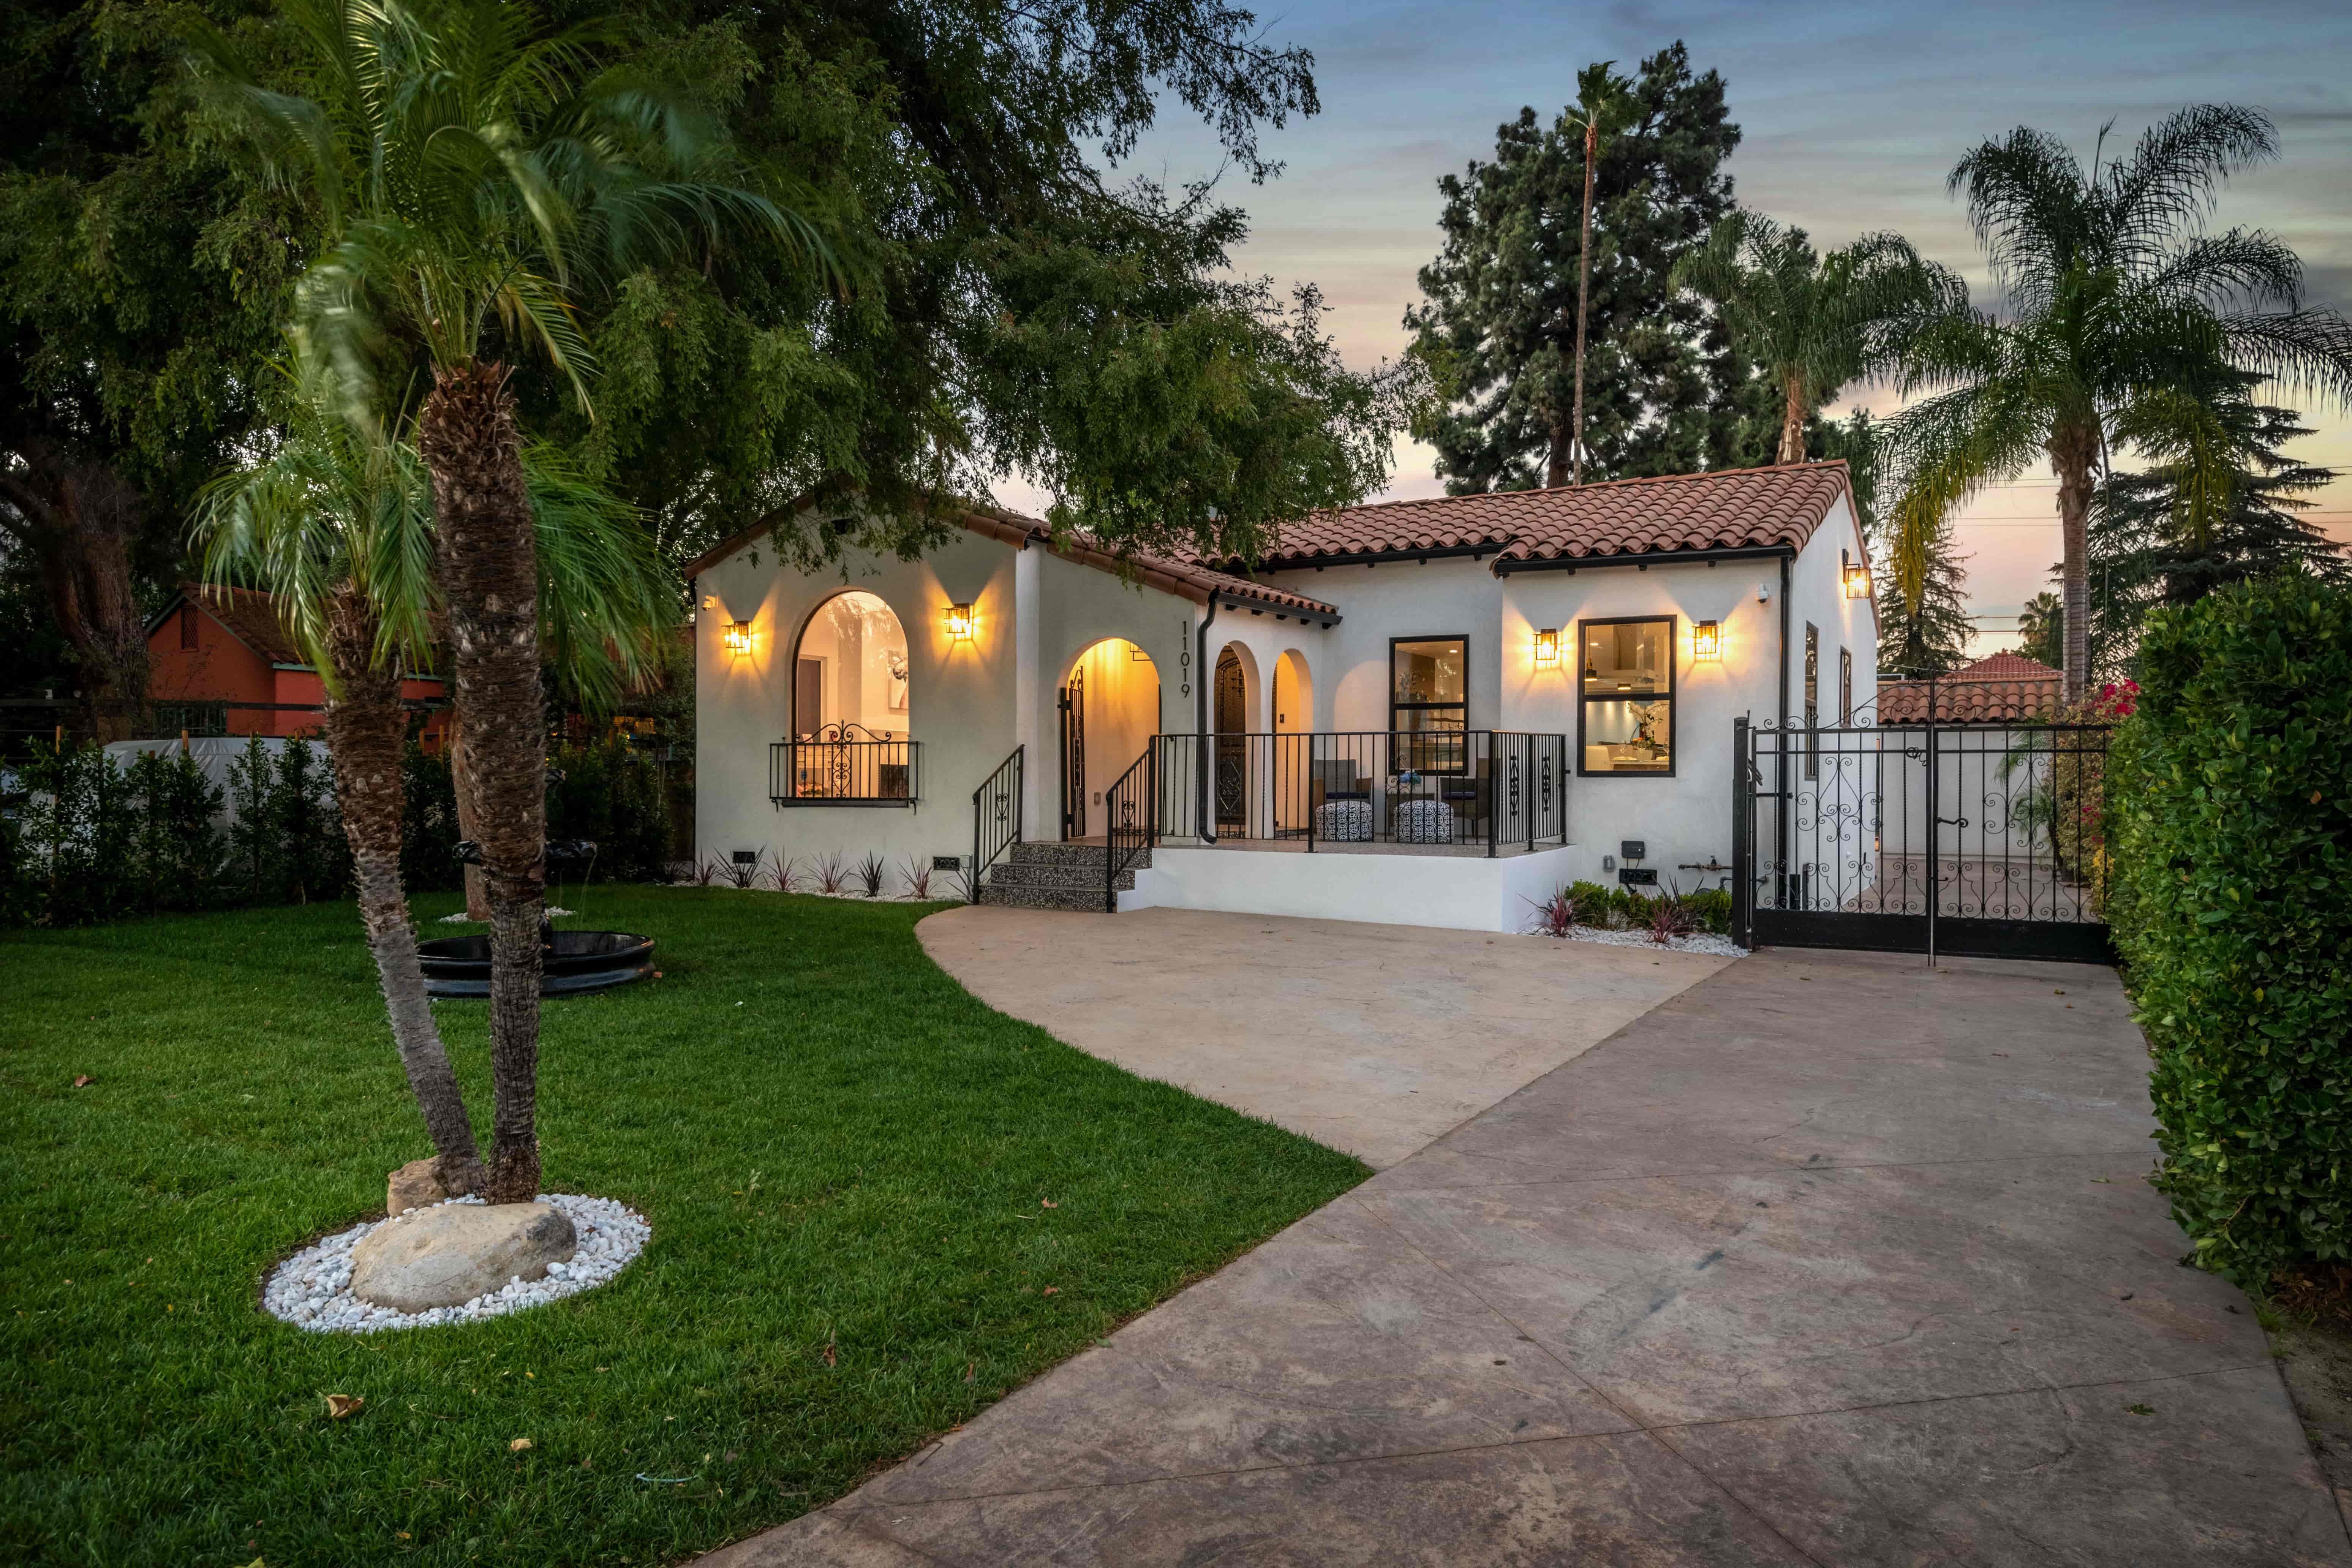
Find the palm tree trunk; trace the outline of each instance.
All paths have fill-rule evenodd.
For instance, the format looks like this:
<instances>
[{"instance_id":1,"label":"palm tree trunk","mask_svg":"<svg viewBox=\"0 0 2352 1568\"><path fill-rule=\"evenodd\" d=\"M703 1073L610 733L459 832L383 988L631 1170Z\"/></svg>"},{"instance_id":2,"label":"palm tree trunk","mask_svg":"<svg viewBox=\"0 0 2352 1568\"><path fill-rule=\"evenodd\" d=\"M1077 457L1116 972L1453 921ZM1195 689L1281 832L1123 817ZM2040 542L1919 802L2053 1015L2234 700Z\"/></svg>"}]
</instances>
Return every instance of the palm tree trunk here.
<instances>
[{"instance_id":1,"label":"palm tree trunk","mask_svg":"<svg viewBox=\"0 0 2352 1568\"><path fill-rule=\"evenodd\" d=\"M2048 445L2058 486L2058 503L2062 523L2063 697L2069 708L2083 700L2088 686L2088 648L2087 526L2093 494L2093 471L2099 448L2099 433L2095 427L2069 423L2053 433Z\"/></svg>"},{"instance_id":2,"label":"palm tree trunk","mask_svg":"<svg viewBox=\"0 0 2352 1568\"><path fill-rule=\"evenodd\" d=\"M1579 297L1575 354L1573 408L1571 419L1571 484L1580 484L1583 456L1581 435L1588 322L1594 174L1597 151L1598 121L1588 110L1585 140L1585 173L1581 208Z\"/></svg>"},{"instance_id":3,"label":"palm tree trunk","mask_svg":"<svg viewBox=\"0 0 2352 1568\"><path fill-rule=\"evenodd\" d=\"M1801 375L1792 373L1784 376L1784 403L1783 418L1776 463L1782 465L1801 463L1806 460L1804 426L1809 412L1805 403Z\"/></svg>"},{"instance_id":4,"label":"palm tree trunk","mask_svg":"<svg viewBox=\"0 0 2352 1568\"><path fill-rule=\"evenodd\" d=\"M465 728L461 718L453 708L448 736L454 796L459 838L477 842L478 828L472 770L465 748ZM461 866L466 916L468 921L488 921L490 915L482 868L478 862L468 861Z\"/></svg>"},{"instance_id":5,"label":"palm tree trunk","mask_svg":"<svg viewBox=\"0 0 2352 1568\"><path fill-rule=\"evenodd\" d=\"M532 519L505 365L475 363L436 373L435 388L419 414L418 449L431 474L439 537L439 574L448 609L457 707L463 725L491 925L491 1029L494 1110L488 1197L491 1203L530 1202L539 1191L540 1165L535 1121L543 893L545 723L541 686Z\"/></svg>"},{"instance_id":6,"label":"palm tree trunk","mask_svg":"<svg viewBox=\"0 0 2352 1568\"><path fill-rule=\"evenodd\" d=\"M381 667L373 658L377 620L363 594L346 584L331 605L330 640L338 690L328 695L324 725L342 826L352 852L359 907L386 1004L395 1046L436 1152L436 1173L446 1192L478 1191L487 1179L459 1087L430 1011L401 874L403 792L400 763L404 725L399 700L399 670Z\"/></svg>"}]
</instances>

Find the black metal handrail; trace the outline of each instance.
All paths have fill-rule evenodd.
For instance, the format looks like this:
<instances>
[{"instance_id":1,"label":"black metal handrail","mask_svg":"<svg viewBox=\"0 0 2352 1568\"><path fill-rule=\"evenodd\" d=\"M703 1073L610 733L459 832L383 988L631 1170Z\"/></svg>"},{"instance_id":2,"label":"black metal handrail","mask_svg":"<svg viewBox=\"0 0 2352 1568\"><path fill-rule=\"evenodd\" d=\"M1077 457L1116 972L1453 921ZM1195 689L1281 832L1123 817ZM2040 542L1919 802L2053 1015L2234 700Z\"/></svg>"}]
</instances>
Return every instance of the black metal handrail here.
<instances>
[{"instance_id":1,"label":"black metal handrail","mask_svg":"<svg viewBox=\"0 0 2352 1568\"><path fill-rule=\"evenodd\" d=\"M1156 737L1153 748L1163 779L1198 781L1195 788L1169 791L1160 801L1160 833L1178 837L1300 841L1310 852L1324 844L1380 843L1483 847L1491 857L1503 848L1566 842L1569 742L1564 734L1476 730L1168 734Z\"/></svg>"},{"instance_id":2,"label":"black metal handrail","mask_svg":"<svg viewBox=\"0 0 2352 1568\"><path fill-rule=\"evenodd\" d=\"M982 876L1012 846L1023 841L1024 781L1025 745L1018 745L973 793L973 856L967 884L971 901L977 903Z\"/></svg>"},{"instance_id":3,"label":"black metal handrail","mask_svg":"<svg viewBox=\"0 0 2352 1568\"><path fill-rule=\"evenodd\" d=\"M778 742L771 744L771 798L775 806L836 805L914 806L919 799L919 742L883 738L852 722L824 726L813 734Z\"/></svg>"},{"instance_id":4,"label":"black metal handrail","mask_svg":"<svg viewBox=\"0 0 2352 1568\"><path fill-rule=\"evenodd\" d=\"M1158 763L1160 747L1148 745L1133 765L1105 793L1106 826L1106 858L1105 912L1117 913L1117 879L1157 841L1160 818Z\"/></svg>"}]
</instances>

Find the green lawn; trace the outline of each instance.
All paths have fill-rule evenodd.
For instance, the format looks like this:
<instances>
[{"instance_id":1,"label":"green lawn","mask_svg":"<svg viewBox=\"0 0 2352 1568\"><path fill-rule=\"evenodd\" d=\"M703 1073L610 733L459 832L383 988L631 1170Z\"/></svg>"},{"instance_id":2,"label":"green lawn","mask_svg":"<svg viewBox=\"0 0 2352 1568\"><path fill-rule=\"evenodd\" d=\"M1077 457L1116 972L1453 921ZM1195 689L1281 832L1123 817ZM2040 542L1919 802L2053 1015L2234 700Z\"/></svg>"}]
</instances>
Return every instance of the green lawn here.
<instances>
[{"instance_id":1,"label":"green lawn","mask_svg":"<svg viewBox=\"0 0 2352 1568\"><path fill-rule=\"evenodd\" d=\"M651 1218L652 1243L614 1283L491 1323L345 1337L297 1331L259 1310L257 1282L273 1262L313 1237L380 1212L386 1172L429 1149L392 1050L352 908L339 904L0 936L0 1321L7 1337L0 1385L0 1562L202 1564L670 1563L813 1509L1364 1177L1354 1159L1089 1058L973 1000L920 952L914 908L720 890L596 889L579 923L654 932L666 979L546 1009L540 1117L549 1188L617 1196ZM485 1128L488 1050L481 1004L436 1005ZM327 1393L363 1395L363 1413L330 1422Z\"/></svg>"}]
</instances>

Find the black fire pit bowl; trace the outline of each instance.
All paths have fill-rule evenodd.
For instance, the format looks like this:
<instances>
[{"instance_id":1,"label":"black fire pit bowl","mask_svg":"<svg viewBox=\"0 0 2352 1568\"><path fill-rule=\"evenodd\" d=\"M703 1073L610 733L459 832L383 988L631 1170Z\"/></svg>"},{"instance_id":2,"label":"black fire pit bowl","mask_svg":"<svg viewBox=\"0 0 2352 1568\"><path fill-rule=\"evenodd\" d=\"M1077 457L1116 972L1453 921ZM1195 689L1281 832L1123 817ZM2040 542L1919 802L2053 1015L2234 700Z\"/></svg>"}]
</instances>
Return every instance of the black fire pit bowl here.
<instances>
[{"instance_id":1,"label":"black fire pit bowl","mask_svg":"<svg viewBox=\"0 0 2352 1568\"><path fill-rule=\"evenodd\" d=\"M612 988L646 978L653 973L654 941L650 937L613 931L565 931L554 932L542 962L541 996L574 995ZM436 998L488 998L490 987L490 939L484 934L423 942L417 947L429 996Z\"/></svg>"}]
</instances>

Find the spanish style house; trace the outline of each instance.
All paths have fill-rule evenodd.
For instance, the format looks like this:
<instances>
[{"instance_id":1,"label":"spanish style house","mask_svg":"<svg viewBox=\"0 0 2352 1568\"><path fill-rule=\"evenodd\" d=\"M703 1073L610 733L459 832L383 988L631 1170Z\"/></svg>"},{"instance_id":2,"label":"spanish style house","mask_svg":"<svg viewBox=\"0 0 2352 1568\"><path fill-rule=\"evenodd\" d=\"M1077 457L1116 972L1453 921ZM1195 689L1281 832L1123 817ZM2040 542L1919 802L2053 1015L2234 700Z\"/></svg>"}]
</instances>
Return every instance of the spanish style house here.
<instances>
[{"instance_id":1,"label":"spanish style house","mask_svg":"<svg viewBox=\"0 0 2352 1568\"><path fill-rule=\"evenodd\" d=\"M706 858L778 866L875 854L967 877L982 901L1111 910L1154 904L1491 930L1521 930L1528 902L1577 878L1696 888L1721 885L1731 853L1734 720L1834 725L1875 697L1876 621L1846 467L1826 462L1346 508L1298 521L1255 563L1108 551L994 508L970 508L950 544L916 561L855 553L829 575L798 571L747 533L692 563L698 612L698 851Z\"/></svg>"}]
</instances>

